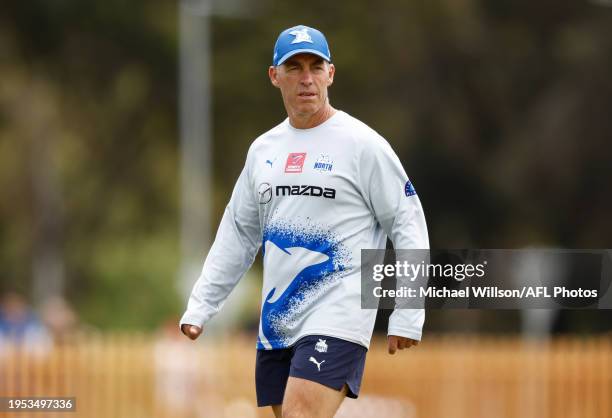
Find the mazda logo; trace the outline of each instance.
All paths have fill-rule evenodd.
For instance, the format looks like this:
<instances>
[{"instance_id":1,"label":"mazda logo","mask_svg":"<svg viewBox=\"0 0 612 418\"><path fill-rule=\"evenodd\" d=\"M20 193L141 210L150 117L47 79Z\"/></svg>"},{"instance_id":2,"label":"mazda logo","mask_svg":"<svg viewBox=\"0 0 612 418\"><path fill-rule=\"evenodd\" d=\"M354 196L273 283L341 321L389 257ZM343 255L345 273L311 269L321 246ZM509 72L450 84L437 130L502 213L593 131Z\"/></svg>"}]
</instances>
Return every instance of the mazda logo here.
<instances>
[{"instance_id":1,"label":"mazda logo","mask_svg":"<svg viewBox=\"0 0 612 418\"><path fill-rule=\"evenodd\" d=\"M259 204L266 204L270 202L272 197L272 193L271 186L269 183L261 183L258 188Z\"/></svg>"}]
</instances>

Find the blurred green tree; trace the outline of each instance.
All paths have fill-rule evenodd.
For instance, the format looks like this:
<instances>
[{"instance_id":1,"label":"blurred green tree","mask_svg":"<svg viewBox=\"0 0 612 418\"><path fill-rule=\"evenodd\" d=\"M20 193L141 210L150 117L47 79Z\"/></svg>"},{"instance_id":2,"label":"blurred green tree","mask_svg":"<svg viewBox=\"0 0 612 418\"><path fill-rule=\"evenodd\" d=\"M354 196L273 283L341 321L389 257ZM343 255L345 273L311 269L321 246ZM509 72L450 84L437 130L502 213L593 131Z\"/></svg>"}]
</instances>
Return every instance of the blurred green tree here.
<instances>
[{"instance_id":1,"label":"blurred green tree","mask_svg":"<svg viewBox=\"0 0 612 418\"><path fill-rule=\"evenodd\" d=\"M211 198L215 224L219 219L251 141L285 117L279 94L269 83L266 73L278 31L301 22L322 29L329 39L337 74L331 93L332 104L364 120L387 138L398 152L425 206L433 247L515 248L534 244L578 248L612 247L611 154L608 146L612 129L612 10L594 2L440 0L427 2L314 0L304 4L273 1L263 3L261 15L248 19L214 18L212 22L214 163L216 192ZM86 321L102 326L153 326L169 315L180 313L184 302L176 295L174 284L178 266L177 3L161 1L33 0L4 4L0 22L0 287L31 291L32 262L40 215L33 189L33 155L40 150L32 139L32 126L36 127L35 139L49 141L48 158L58 172L61 226L58 240L65 266L66 292Z\"/></svg>"}]
</instances>

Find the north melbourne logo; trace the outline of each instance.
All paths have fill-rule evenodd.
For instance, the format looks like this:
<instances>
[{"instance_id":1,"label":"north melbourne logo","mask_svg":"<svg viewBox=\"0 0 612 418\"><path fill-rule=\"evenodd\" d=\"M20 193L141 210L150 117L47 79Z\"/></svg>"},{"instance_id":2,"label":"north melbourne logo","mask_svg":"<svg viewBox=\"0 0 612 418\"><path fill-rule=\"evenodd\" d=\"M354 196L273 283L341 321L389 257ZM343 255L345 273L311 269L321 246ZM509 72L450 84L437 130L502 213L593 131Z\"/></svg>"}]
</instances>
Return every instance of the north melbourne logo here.
<instances>
[{"instance_id":1,"label":"north melbourne logo","mask_svg":"<svg viewBox=\"0 0 612 418\"><path fill-rule=\"evenodd\" d=\"M327 352L328 347L326 343L326 340L320 339L319 339L317 343L315 345L315 350L319 352L323 353Z\"/></svg>"},{"instance_id":2,"label":"north melbourne logo","mask_svg":"<svg viewBox=\"0 0 612 418\"><path fill-rule=\"evenodd\" d=\"M316 170L322 173L331 171L333 167L333 161L329 155L327 155L321 154L319 158L316 161L313 167Z\"/></svg>"},{"instance_id":3,"label":"north melbourne logo","mask_svg":"<svg viewBox=\"0 0 612 418\"><path fill-rule=\"evenodd\" d=\"M313 43L312 39L308 32L308 28L303 28L299 30L294 30L289 33L291 35L295 36L295 39L290 43L293 44L300 43L304 42Z\"/></svg>"}]
</instances>

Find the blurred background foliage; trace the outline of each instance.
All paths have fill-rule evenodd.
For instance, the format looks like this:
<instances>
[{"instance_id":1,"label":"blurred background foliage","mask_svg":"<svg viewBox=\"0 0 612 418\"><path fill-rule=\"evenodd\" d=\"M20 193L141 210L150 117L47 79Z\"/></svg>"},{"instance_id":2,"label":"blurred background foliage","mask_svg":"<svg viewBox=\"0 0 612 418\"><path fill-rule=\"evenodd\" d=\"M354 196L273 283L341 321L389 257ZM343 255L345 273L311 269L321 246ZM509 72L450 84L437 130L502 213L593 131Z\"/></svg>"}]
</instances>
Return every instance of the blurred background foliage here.
<instances>
[{"instance_id":1,"label":"blurred background foliage","mask_svg":"<svg viewBox=\"0 0 612 418\"><path fill-rule=\"evenodd\" d=\"M314 25L327 34L337 72L330 94L332 104L366 122L388 139L400 157L425 207L433 248L521 248L527 246L582 248L612 248L612 156L609 143L612 137L612 10L605 1L443 0L410 2L383 0L285 2L269 0L258 5L258 14L212 18L213 166L215 193L210 197L214 226L218 223L251 141L286 117L279 95L266 78L274 41L281 29L298 24ZM52 236L64 262L65 294L84 322L105 328L154 327L167 317L181 315L185 302L176 287L179 258L178 10L177 2L141 0L33 0L5 2L0 13L0 289L32 293L32 263L42 236ZM432 318L431 327L452 328L453 318L467 318L484 329L515 330L516 313L436 313ZM572 330L604 328L610 317L602 312L573 313L567 322ZM53 190L46 208L38 200L45 190Z\"/></svg>"}]
</instances>

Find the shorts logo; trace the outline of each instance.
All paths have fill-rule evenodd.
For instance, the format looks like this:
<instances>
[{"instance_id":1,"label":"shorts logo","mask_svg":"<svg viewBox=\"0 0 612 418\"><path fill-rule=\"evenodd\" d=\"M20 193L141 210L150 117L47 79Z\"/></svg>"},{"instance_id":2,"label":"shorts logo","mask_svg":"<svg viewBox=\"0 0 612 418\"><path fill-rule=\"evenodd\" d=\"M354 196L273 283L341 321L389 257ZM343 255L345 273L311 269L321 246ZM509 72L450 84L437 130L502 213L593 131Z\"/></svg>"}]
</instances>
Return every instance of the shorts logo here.
<instances>
[{"instance_id":1,"label":"shorts logo","mask_svg":"<svg viewBox=\"0 0 612 418\"><path fill-rule=\"evenodd\" d=\"M259 205L260 204L266 204L270 202L272 197L272 189L270 184L268 183L261 183L258 188Z\"/></svg>"},{"instance_id":2,"label":"shorts logo","mask_svg":"<svg viewBox=\"0 0 612 418\"><path fill-rule=\"evenodd\" d=\"M321 365L326 361L324 360L319 363L315 358L311 356L309 359L309 361L314 363L314 365L315 363L319 372L320 372L320 369Z\"/></svg>"},{"instance_id":3,"label":"shorts logo","mask_svg":"<svg viewBox=\"0 0 612 418\"><path fill-rule=\"evenodd\" d=\"M329 155L327 155L321 154L319 158L316 161L313 168L318 171L322 173L324 172L328 172L332 171L333 163L333 161Z\"/></svg>"},{"instance_id":4,"label":"shorts logo","mask_svg":"<svg viewBox=\"0 0 612 418\"><path fill-rule=\"evenodd\" d=\"M326 340L320 339L319 339L317 343L315 345L315 350L318 352L324 353L327 352L328 347L326 343Z\"/></svg>"},{"instance_id":5,"label":"shorts logo","mask_svg":"<svg viewBox=\"0 0 612 418\"><path fill-rule=\"evenodd\" d=\"M416 191L409 179L405 185L404 190L405 194L407 197L411 196L416 195Z\"/></svg>"},{"instance_id":6,"label":"shorts logo","mask_svg":"<svg viewBox=\"0 0 612 418\"><path fill-rule=\"evenodd\" d=\"M288 156L285 167L285 173L301 173L303 168L304 163L306 158L306 153L290 153Z\"/></svg>"}]
</instances>

